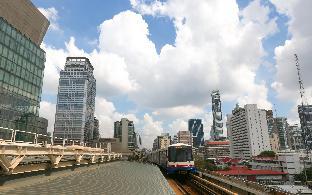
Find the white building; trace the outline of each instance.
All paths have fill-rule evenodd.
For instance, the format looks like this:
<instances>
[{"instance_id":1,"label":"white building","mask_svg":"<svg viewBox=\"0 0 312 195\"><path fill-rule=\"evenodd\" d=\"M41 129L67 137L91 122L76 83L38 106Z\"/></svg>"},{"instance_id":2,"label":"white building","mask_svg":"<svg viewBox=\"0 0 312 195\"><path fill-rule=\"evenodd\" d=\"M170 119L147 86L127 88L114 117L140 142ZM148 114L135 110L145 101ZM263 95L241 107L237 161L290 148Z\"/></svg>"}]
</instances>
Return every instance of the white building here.
<instances>
[{"instance_id":1,"label":"white building","mask_svg":"<svg viewBox=\"0 0 312 195\"><path fill-rule=\"evenodd\" d=\"M235 109L232 111L232 115L228 115L227 124L229 133L231 157L236 158L243 158L248 159L254 156L259 155L262 151L271 150L266 117L266 111L264 110L258 109L256 104L246 104L243 109L237 105Z\"/></svg>"},{"instance_id":2,"label":"white building","mask_svg":"<svg viewBox=\"0 0 312 195\"><path fill-rule=\"evenodd\" d=\"M153 150L164 149L168 147L171 143L171 136L169 136L169 133L165 133L161 134L161 136L157 136L157 137L154 141L153 146Z\"/></svg>"},{"instance_id":3,"label":"white building","mask_svg":"<svg viewBox=\"0 0 312 195\"><path fill-rule=\"evenodd\" d=\"M304 169L304 168L308 168L311 167L311 160L312 155L306 153L305 150L296 151L292 150L284 150L277 153L278 159L278 160L282 162L283 170L284 172L288 172L289 174L289 178L290 182L294 182L294 177L296 174L300 174Z\"/></svg>"}]
</instances>

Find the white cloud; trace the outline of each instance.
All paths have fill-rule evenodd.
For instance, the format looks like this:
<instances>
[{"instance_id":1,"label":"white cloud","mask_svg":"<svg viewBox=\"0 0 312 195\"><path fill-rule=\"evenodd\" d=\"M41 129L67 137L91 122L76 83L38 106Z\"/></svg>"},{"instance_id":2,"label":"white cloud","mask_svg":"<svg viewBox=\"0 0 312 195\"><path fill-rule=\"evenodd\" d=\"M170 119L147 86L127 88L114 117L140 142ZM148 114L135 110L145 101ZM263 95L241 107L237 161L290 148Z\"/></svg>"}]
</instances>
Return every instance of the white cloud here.
<instances>
[{"instance_id":1,"label":"white cloud","mask_svg":"<svg viewBox=\"0 0 312 195\"><path fill-rule=\"evenodd\" d=\"M252 102L260 104L265 107L271 106L267 99L267 85L264 81L259 83L255 82L257 68L263 63L262 59L266 54L262 46L262 40L267 37L273 34L277 31L277 26L275 20L269 18L270 11L268 6L261 5L259 1L254 1L240 12L236 1L228 1L226 5L222 2L202 1L184 1L170 0L166 2L152 1L147 4L143 1L131 1L132 5L140 14L147 14L155 16L167 16L173 20L176 30L176 39L174 45L166 45L162 48L158 59L149 74L144 77L135 77L140 88L129 95L136 101L146 106L157 108L161 107L168 108L188 105L201 107L209 102L210 98L210 91L216 88L221 89L226 100L240 100L244 99L247 102Z\"/></svg>"},{"instance_id":2,"label":"white cloud","mask_svg":"<svg viewBox=\"0 0 312 195\"><path fill-rule=\"evenodd\" d=\"M311 55L312 51L312 24L309 19L312 15L310 9L312 6L312 1L306 0L301 1L293 0L288 1L274 0L270 0L276 7L279 13L285 15L289 18L288 25L288 29L289 39L287 40L281 45L275 48L276 70L275 80L272 84L272 88L276 91L279 99L291 102L293 103L293 107L289 114L290 120L295 122L298 121L297 106L301 101L299 98L299 87L294 55L295 53L298 54L302 78L304 82L304 86L306 90L305 99L306 103L312 103L312 79L311 75L312 69L311 63L312 59Z\"/></svg>"},{"instance_id":3,"label":"white cloud","mask_svg":"<svg viewBox=\"0 0 312 195\"><path fill-rule=\"evenodd\" d=\"M190 106L179 106L175 107L165 108L156 109L153 113L153 115L162 117L163 119L167 118L168 119L175 119L177 118L182 119L186 119L193 118L202 114L204 113L203 108L199 107L192 106L188 105Z\"/></svg>"},{"instance_id":4,"label":"white cloud","mask_svg":"<svg viewBox=\"0 0 312 195\"><path fill-rule=\"evenodd\" d=\"M134 113L119 113L116 109L113 103L105 99L106 98L97 97L96 99L96 103L95 108L96 108L95 112L95 116L97 117L99 121L100 133L101 137L113 137L114 127L114 122L116 121L120 121L121 118L127 118L135 123L135 127L138 123L139 125L139 120L135 115Z\"/></svg>"},{"instance_id":5,"label":"white cloud","mask_svg":"<svg viewBox=\"0 0 312 195\"><path fill-rule=\"evenodd\" d=\"M54 7L49 7L51 8L38 8L41 13L50 21L50 26L48 27L52 30L57 31L61 31L61 30L58 23L57 24L58 17L59 19L58 12Z\"/></svg>"},{"instance_id":6,"label":"white cloud","mask_svg":"<svg viewBox=\"0 0 312 195\"><path fill-rule=\"evenodd\" d=\"M170 132L172 136L177 134L178 131L188 131L188 122L186 120L180 119L179 118L175 120L170 124L169 123Z\"/></svg>"},{"instance_id":7,"label":"white cloud","mask_svg":"<svg viewBox=\"0 0 312 195\"><path fill-rule=\"evenodd\" d=\"M48 121L48 126L47 131L51 133L54 131L55 114L56 109L56 105L52 103L45 101L41 101L40 104L39 116L42 117L46 118Z\"/></svg>"},{"instance_id":8,"label":"white cloud","mask_svg":"<svg viewBox=\"0 0 312 195\"><path fill-rule=\"evenodd\" d=\"M143 117L143 122L142 120L143 126L142 124L143 130L140 132L139 132L142 138L142 143L143 147L150 148L152 148L153 140L159 135L164 132L163 127L162 128L163 123L160 121L155 121L152 116L151 116L147 113L145 113Z\"/></svg>"},{"instance_id":9,"label":"white cloud","mask_svg":"<svg viewBox=\"0 0 312 195\"><path fill-rule=\"evenodd\" d=\"M155 110L152 116L147 112L139 123L143 130L143 138L150 145L153 139L163 131L162 122L156 120L169 118L174 121L170 124L172 128L182 128L188 118L203 117L205 124L205 134L210 131L211 115L205 114L204 107L211 102L210 91L219 88L225 101L238 101L242 103L257 103L261 107L270 107L271 103L267 99L267 83L263 81L256 82L256 73L266 54L262 44L263 39L275 33L277 29L275 20L268 17L270 11L268 7L260 4L258 0L253 2L243 10L239 10L237 3L233 0L229 1L225 4L220 1L188 1L170 0L166 2L153 1L149 4L139 1L131 0L132 6L140 12L125 11L115 15L112 19L103 21L99 26L100 35L98 39L98 47L89 54L75 45L75 39L71 38L65 45L65 49L54 48L49 45L43 45L47 58L43 90L44 94L57 94L58 76L55 66L64 67L66 57L75 55L88 57L95 68L94 72L97 82L96 115L100 120L101 135L106 136L112 136L113 121L121 119L122 114L117 111L112 102L107 101L106 97L112 97L127 94L131 100L135 102L139 108L150 108ZM148 26L141 14L149 14L154 16L168 17L173 21L176 32L176 38L174 44L164 46L158 55L154 43L150 40ZM138 120L134 114L126 115ZM153 117L158 117L155 121Z\"/></svg>"}]
</instances>

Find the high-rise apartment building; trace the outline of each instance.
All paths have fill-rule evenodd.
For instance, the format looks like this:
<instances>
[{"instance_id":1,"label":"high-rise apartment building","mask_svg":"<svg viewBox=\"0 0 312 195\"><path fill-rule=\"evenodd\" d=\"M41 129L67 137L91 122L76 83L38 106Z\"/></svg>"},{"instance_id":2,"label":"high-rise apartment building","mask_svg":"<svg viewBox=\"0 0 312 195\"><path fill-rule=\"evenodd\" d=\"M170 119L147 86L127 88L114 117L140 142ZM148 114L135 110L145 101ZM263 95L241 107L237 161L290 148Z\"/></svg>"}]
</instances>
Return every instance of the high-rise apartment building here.
<instances>
[{"instance_id":1,"label":"high-rise apartment building","mask_svg":"<svg viewBox=\"0 0 312 195\"><path fill-rule=\"evenodd\" d=\"M2 0L0 2L0 98L0 126L28 131L37 132L41 125L39 115L39 107L41 99L42 84L45 65L45 52L39 47L50 23L29 0L20 1Z\"/></svg>"},{"instance_id":2,"label":"high-rise apartment building","mask_svg":"<svg viewBox=\"0 0 312 195\"><path fill-rule=\"evenodd\" d=\"M178 143L182 143L190 145L192 145L192 136L190 132L191 131L180 131L177 133Z\"/></svg>"},{"instance_id":3,"label":"high-rise apartment building","mask_svg":"<svg viewBox=\"0 0 312 195\"><path fill-rule=\"evenodd\" d=\"M121 151L123 152L127 152L135 150L137 147L137 143L135 130L133 121L130 121L126 118L122 118L121 121L116 121L114 124L114 138L118 138L121 143Z\"/></svg>"},{"instance_id":4,"label":"high-rise apartment building","mask_svg":"<svg viewBox=\"0 0 312 195\"><path fill-rule=\"evenodd\" d=\"M284 150L288 148L287 134L288 128L287 118L283 117L277 117L273 119L275 120L273 121L275 121L278 134L280 147L280 150Z\"/></svg>"},{"instance_id":5,"label":"high-rise apartment building","mask_svg":"<svg viewBox=\"0 0 312 195\"><path fill-rule=\"evenodd\" d=\"M213 122L213 126L212 124L210 135L212 140L218 140L220 139L220 135L223 134L223 123L221 106L221 102L219 90L215 90L217 91L212 91L211 95L212 99L212 106Z\"/></svg>"},{"instance_id":6,"label":"high-rise apartment building","mask_svg":"<svg viewBox=\"0 0 312 195\"><path fill-rule=\"evenodd\" d=\"M156 136L158 137L154 140L153 147L153 149L154 151L160 149L164 149L168 148L168 147L171 143L171 136L169 136L169 133L164 133L160 136Z\"/></svg>"},{"instance_id":7,"label":"high-rise apartment building","mask_svg":"<svg viewBox=\"0 0 312 195\"><path fill-rule=\"evenodd\" d=\"M93 67L88 58L82 57L67 57L66 59L65 68L60 73L57 101L55 119L54 136L73 140L77 140L85 142L91 141L93 139L94 121L95 100L96 92L96 81L93 74Z\"/></svg>"},{"instance_id":8,"label":"high-rise apartment building","mask_svg":"<svg viewBox=\"0 0 312 195\"><path fill-rule=\"evenodd\" d=\"M299 105L298 108L298 110L300 121L302 132L302 137L305 150L306 149L311 150L312 148L312 105Z\"/></svg>"},{"instance_id":9,"label":"high-rise apartment building","mask_svg":"<svg viewBox=\"0 0 312 195\"><path fill-rule=\"evenodd\" d=\"M269 138L267 122L266 117L266 111L257 108L257 105L253 104L246 104L243 109L237 105L235 109L233 110L231 115L228 116L228 120L227 124L229 129L230 149L232 157L237 158L243 158L248 159L254 156L258 155L263 151L267 150L271 150Z\"/></svg>"},{"instance_id":10,"label":"high-rise apartment building","mask_svg":"<svg viewBox=\"0 0 312 195\"><path fill-rule=\"evenodd\" d=\"M288 137L287 135L288 141L288 145L291 150L297 150L304 149L304 146L302 136L302 131L298 124L294 124L296 125L290 125L288 128Z\"/></svg>"},{"instance_id":11,"label":"high-rise apartment building","mask_svg":"<svg viewBox=\"0 0 312 195\"><path fill-rule=\"evenodd\" d=\"M193 146L197 148L204 145L204 136L202 120L200 119L189 119L188 122L188 129L192 135L193 139Z\"/></svg>"}]
</instances>

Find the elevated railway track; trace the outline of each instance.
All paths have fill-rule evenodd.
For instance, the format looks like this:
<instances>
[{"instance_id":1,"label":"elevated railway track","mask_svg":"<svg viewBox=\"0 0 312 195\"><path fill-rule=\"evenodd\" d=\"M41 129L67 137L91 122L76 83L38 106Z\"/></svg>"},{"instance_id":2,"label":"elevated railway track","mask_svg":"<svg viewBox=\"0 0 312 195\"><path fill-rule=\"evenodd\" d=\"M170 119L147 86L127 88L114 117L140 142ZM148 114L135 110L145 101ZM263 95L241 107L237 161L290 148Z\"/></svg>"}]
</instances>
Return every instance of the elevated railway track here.
<instances>
[{"instance_id":1,"label":"elevated railway track","mask_svg":"<svg viewBox=\"0 0 312 195\"><path fill-rule=\"evenodd\" d=\"M5 175L44 170L54 168L64 167L83 164L91 164L114 160L122 158L122 154L110 152L110 148L102 149L104 148L93 148L75 144L73 140L70 145L65 145L65 141L63 145L54 145L52 140L49 144L46 139L41 143L38 142L43 135L31 133L32 132L22 132L29 137L29 135L33 136L33 141L28 142L18 141L16 139L16 135L21 132L17 130L2 128L0 126L0 130L5 131L6 139L0 139L0 174L5 174Z\"/></svg>"}]
</instances>

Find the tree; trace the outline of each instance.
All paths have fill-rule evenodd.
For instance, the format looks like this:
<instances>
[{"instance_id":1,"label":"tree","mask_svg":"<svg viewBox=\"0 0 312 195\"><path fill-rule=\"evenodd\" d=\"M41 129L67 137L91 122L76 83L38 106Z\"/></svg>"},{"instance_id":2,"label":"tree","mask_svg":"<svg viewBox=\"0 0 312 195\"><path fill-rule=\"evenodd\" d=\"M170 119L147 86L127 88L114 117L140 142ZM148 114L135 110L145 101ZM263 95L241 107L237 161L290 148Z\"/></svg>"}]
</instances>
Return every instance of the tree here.
<instances>
[{"instance_id":1,"label":"tree","mask_svg":"<svg viewBox=\"0 0 312 195\"><path fill-rule=\"evenodd\" d=\"M257 156L260 157L275 157L276 155L277 154L273 151L263 151Z\"/></svg>"},{"instance_id":2,"label":"tree","mask_svg":"<svg viewBox=\"0 0 312 195\"><path fill-rule=\"evenodd\" d=\"M311 181L312 179L312 167L309 168L307 168L304 170L299 174L295 175L294 180L295 178L295 182L296 181L306 182L305 171L306 169L307 181Z\"/></svg>"}]
</instances>

